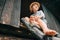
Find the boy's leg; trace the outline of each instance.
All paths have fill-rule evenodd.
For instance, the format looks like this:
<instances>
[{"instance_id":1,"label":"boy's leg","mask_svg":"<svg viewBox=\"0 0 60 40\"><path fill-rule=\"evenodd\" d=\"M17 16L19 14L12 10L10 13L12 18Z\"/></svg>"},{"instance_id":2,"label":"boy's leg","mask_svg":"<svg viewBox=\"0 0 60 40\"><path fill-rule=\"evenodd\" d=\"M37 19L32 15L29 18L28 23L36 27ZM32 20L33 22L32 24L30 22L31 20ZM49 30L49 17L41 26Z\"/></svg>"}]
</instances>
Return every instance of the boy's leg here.
<instances>
[{"instance_id":1,"label":"boy's leg","mask_svg":"<svg viewBox=\"0 0 60 40\"><path fill-rule=\"evenodd\" d=\"M36 22L32 22L35 23L37 22L38 24L36 25L38 25L42 28L43 32L47 35L51 35L52 36L56 35L57 32L54 30L49 29L46 24L46 23L41 20L42 19L37 19ZM29 18L27 17L25 17L25 20L29 22ZM32 20L31 19L31 21L32 21Z\"/></svg>"},{"instance_id":2,"label":"boy's leg","mask_svg":"<svg viewBox=\"0 0 60 40\"><path fill-rule=\"evenodd\" d=\"M46 24L45 22L44 22L40 19L39 18L36 22L40 23L38 25L42 28L43 32L47 35L51 35L52 36L56 35L57 32L54 30L49 29Z\"/></svg>"}]
</instances>

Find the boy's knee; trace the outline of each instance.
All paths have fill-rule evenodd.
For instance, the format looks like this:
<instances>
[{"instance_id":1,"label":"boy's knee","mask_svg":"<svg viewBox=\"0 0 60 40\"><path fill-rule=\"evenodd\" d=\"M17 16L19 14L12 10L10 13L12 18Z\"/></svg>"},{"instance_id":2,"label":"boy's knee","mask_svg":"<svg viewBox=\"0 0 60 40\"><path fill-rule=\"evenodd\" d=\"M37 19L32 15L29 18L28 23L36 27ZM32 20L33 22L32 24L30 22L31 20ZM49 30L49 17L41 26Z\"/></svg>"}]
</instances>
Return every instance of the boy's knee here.
<instances>
[{"instance_id":1,"label":"boy's knee","mask_svg":"<svg viewBox=\"0 0 60 40\"><path fill-rule=\"evenodd\" d=\"M29 22L29 18L27 17L24 18L24 19Z\"/></svg>"}]
</instances>

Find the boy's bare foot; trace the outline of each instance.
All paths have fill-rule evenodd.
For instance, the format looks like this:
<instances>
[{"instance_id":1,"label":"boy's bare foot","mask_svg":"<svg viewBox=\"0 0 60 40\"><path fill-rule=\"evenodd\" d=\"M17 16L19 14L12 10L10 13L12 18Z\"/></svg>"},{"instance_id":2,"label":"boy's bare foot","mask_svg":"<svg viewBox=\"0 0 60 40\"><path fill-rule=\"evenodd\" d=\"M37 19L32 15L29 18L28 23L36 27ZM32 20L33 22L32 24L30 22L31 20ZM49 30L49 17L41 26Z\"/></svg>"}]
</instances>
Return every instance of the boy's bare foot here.
<instances>
[{"instance_id":1,"label":"boy's bare foot","mask_svg":"<svg viewBox=\"0 0 60 40\"><path fill-rule=\"evenodd\" d=\"M44 30L44 33L47 35L54 36L58 33L54 30L48 29L49 30Z\"/></svg>"}]
</instances>

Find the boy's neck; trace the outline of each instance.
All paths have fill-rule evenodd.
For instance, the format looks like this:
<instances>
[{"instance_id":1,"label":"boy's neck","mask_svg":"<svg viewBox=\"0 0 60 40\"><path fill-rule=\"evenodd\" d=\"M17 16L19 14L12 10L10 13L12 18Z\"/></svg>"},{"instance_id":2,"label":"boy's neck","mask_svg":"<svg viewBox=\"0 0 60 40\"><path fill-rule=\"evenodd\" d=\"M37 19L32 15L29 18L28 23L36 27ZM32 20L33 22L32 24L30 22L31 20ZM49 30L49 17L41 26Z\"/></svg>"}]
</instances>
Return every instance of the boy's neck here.
<instances>
[{"instance_id":1,"label":"boy's neck","mask_svg":"<svg viewBox=\"0 0 60 40\"><path fill-rule=\"evenodd\" d=\"M34 11L35 14L37 11Z\"/></svg>"}]
</instances>

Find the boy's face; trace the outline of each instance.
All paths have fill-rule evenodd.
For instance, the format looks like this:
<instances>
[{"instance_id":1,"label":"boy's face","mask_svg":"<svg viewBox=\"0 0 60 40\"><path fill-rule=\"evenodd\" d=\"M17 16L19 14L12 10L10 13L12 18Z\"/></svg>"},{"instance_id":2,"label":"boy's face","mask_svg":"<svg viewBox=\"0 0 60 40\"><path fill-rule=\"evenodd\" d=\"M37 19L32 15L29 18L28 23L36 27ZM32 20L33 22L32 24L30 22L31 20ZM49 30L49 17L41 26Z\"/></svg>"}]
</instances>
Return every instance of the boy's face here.
<instances>
[{"instance_id":1,"label":"boy's face","mask_svg":"<svg viewBox=\"0 0 60 40\"><path fill-rule=\"evenodd\" d=\"M34 4L32 8L33 12L35 11L38 11L39 8L37 4L35 4L35 6Z\"/></svg>"}]
</instances>

